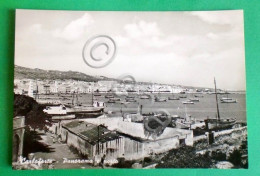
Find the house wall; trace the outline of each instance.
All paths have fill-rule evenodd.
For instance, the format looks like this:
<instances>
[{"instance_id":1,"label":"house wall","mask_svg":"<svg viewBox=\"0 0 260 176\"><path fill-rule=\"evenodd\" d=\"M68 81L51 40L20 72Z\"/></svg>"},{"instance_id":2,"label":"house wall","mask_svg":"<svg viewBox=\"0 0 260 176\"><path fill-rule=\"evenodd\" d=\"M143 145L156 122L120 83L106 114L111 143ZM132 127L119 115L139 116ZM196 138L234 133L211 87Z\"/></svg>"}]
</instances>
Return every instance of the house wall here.
<instances>
[{"instance_id":1,"label":"house wall","mask_svg":"<svg viewBox=\"0 0 260 176\"><path fill-rule=\"evenodd\" d=\"M114 159L120 157L124 154L124 147L125 143L124 142L125 138L124 137L120 137L120 138L114 140L108 141L104 143L99 143L99 148L98 146L98 145L94 145L93 148L93 154L97 156L103 156L105 153L107 159ZM98 150L99 149L99 152Z\"/></svg>"},{"instance_id":2,"label":"house wall","mask_svg":"<svg viewBox=\"0 0 260 176\"><path fill-rule=\"evenodd\" d=\"M150 142L145 143L144 149L145 153L152 154L154 153L155 154L166 152L172 149L178 148L179 146L179 138L177 137L172 137L174 138L170 138L156 141Z\"/></svg>"},{"instance_id":3,"label":"house wall","mask_svg":"<svg viewBox=\"0 0 260 176\"><path fill-rule=\"evenodd\" d=\"M144 154L144 143L138 141L125 137L124 140L124 146L123 150L124 149L123 153L125 158L130 160L135 159L143 158L142 157Z\"/></svg>"},{"instance_id":4,"label":"house wall","mask_svg":"<svg viewBox=\"0 0 260 176\"><path fill-rule=\"evenodd\" d=\"M147 156L151 154L156 154L166 152L172 149L175 149L179 147L180 143L179 137L175 136L165 139L158 140L152 141L151 140L147 141L141 141L130 138L125 136L121 136L120 138L102 143L99 143L99 146L90 144L79 136L70 132L66 129L62 127L60 131L61 131L61 135L62 141L66 142L69 145L73 146L78 149L81 153L86 154L90 157L97 156L103 156L105 153L107 159L115 159L119 157L123 157L127 160L140 159ZM185 142L186 145L193 145L193 133L186 135ZM67 142L66 140L67 137Z\"/></svg>"},{"instance_id":5,"label":"house wall","mask_svg":"<svg viewBox=\"0 0 260 176\"><path fill-rule=\"evenodd\" d=\"M92 151L93 146L85 140L80 137L77 135L73 133L64 128L62 128L61 131L61 137L62 141L67 143L68 146L72 146L76 148L81 153L90 157L92 156Z\"/></svg>"},{"instance_id":6,"label":"house wall","mask_svg":"<svg viewBox=\"0 0 260 176\"><path fill-rule=\"evenodd\" d=\"M13 150L12 161L15 162L17 161L18 157L23 155L23 146L24 136L25 128L24 130L25 124L25 117L23 116L18 116L14 118L13 119Z\"/></svg>"}]
</instances>

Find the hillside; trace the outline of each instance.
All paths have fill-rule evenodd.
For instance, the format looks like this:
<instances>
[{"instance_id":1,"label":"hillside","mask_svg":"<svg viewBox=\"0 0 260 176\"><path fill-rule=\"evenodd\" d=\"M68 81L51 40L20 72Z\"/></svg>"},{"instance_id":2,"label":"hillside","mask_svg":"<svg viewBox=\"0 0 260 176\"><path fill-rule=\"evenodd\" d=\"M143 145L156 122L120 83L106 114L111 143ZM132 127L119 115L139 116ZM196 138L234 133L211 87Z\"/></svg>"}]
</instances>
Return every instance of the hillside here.
<instances>
[{"instance_id":1,"label":"hillside","mask_svg":"<svg viewBox=\"0 0 260 176\"><path fill-rule=\"evenodd\" d=\"M91 82L95 82L101 80L114 80L109 78L103 77L96 77L88 75L87 75L83 73L72 71L63 71L49 70L45 70L36 68L34 69L18 66L16 65L14 70L14 74L16 79L62 79L60 80L70 79L82 81Z\"/></svg>"},{"instance_id":2,"label":"hillside","mask_svg":"<svg viewBox=\"0 0 260 176\"><path fill-rule=\"evenodd\" d=\"M35 68L35 69L23 67L15 65L14 72L15 78L18 79L40 79L42 80L47 79L52 80L57 79L64 80L69 79L82 81L91 82L96 82L102 80L111 80L121 82L132 82L129 80L120 80L112 78L109 78L102 76L97 77L88 75L80 72L70 71L64 71L50 70L46 70ZM180 86L187 89L206 89L202 87L197 87L178 85ZM138 83L146 85L150 85L152 83L150 82L136 82ZM210 88L208 89L212 90L214 89Z\"/></svg>"}]
</instances>

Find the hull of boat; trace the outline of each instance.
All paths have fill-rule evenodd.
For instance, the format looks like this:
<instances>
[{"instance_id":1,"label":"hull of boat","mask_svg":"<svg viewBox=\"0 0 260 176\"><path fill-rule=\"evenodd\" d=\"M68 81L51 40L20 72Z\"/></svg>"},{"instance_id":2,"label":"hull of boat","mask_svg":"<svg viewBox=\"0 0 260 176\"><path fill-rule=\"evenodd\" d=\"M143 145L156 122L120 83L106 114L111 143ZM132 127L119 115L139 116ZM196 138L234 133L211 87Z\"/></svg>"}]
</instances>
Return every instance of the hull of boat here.
<instances>
[{"instance_id":1,"label":"hull of boat","mask_svg":"<svg viewBox=\"0 0 260 176\"><path fill-rule=\"evenodd\" d=\"M67 114L84 113L100 113L104 111L104 108L97 108L93 107L89 107L87 108L73 108L69 110L67 110Z\"/></svg>"},{"instance_id":2,"label":"hull of boat","mask_svg":"<svg viewBox=\"0 0 260 176\"><path fill-rule=\"evenodd\" d=\"M194 104L194 102L181 102L184 104Z\"/></svg>"},{"instance_id":3,"label":"hull of boat","mask_svg":"<svg viewBox=\"0 0 260 176\"><path fill-rule=\"evenodd\" d=\"M176 128L183 129L189 129L191 127L191 123L182 123L177 121L175 122Z\"/></svg>"},{"instance_id":4,"label":"hull of boat","mask_svg":"<svg viewBox=\"0 0 260 176\"><path fill-rule=\"evenodd\" d=\"M199 99L190 99L190 101L195 102L199 102Z\"/></svg>"},{"instance_id":5,"label":"hull of boat","mask_svg":"<svg viewBox=\"0 0 260 176\"><path fill-rule=\"evenodd\" d=\"M173 98L169 97L168 100L179 100L179 98Z\"/></svg>"},{"instance_id":6,"label":"hull of boat","mask_svg":"<svg viewBox=\"0 0 260 176\"><path fill-rule=\"evenodd\" d=\"M221 100L221 103L237 103L237 101L235 100Z\"/></svg>"},{"instance_id":7,"label":"hull of boat","mask_svg":"<svg viewBox=\"0 0 260 176\"><path fill-rule=\"evenodd\" d=\"M114 96L105 96L105 98L114 98Z\"/></svg>"},{"instance_id":8,"label":"hull of boat","mask_svg":"<svg viewBox=\"0 0 260 176\"><path fill-rule=\"evenodd\" d=\"M236 120L232 120L228 121L226 120L222 120L210 119L212 120L208 121L208 129L224 128L232 127L232 126L236 124Z\"/></svg>"}]
</instances>

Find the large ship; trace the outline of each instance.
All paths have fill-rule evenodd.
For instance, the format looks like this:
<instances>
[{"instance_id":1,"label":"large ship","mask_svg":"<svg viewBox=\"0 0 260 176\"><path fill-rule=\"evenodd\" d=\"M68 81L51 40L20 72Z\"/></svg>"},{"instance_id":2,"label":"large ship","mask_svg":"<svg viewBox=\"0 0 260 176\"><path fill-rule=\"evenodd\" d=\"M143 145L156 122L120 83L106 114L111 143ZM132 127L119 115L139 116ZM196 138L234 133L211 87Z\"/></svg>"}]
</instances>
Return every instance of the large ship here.
<instances>
[{"instance_id":1,"label":"large ship","mask_svg":"<svg viewBox=\"0 0 260 176\"><path fill-rule=\"evenodd\" d=\"M102 113L104 109L104 107L85 106L78 106L70 107L63 105L59 105L55 106L55 105L53 106L46 106L46 107L43 111L48 114L53 115L64 115L80 113Z\"/></svg>"},{"instance_id":2,"label":"large ship","mask_svg":"<svg viewBox=\"0 0 260 176\"><path fill-rule=\"evenodd\" d=\"M236 118L231 118L221 119L220 117L218 101L218 93L215 93L216 98L216 102L217 112L216 118L209 118L205 119L205 122L206 128L210 130L213 129L225 128L232 127L236 122ZM216 83L216 81L214 77L215 92L217 92Z\"/></svg>"},{"instance_id":3,"label":"large ship","mask_svg":"<svg viewBox=\"0 0 260 176\"><path fill-rule=\"evenodd\" d=\"M72 101L72 105L66 104L67 105L62 104L60 105L46 106L46 107L43 111L48 114L51 115L59 115L61 116L75 114L93 114L100 115L104 112L104 108L105 106L104 102L100 102L96 101L93 100L93 93L92 96L92 102L90 106L85 106L79 105L78 101L77 94L72 96L73 97Z\"/></svg>"}]
</instances>

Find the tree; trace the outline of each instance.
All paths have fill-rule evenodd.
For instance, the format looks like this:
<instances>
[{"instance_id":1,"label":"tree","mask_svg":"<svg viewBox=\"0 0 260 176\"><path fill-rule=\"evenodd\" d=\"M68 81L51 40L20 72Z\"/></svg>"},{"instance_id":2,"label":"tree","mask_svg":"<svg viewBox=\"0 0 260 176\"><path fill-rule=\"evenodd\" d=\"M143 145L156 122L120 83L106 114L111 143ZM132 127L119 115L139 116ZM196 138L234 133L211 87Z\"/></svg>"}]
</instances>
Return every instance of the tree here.
<instances>
[{"instance_id":1,"label":"tree","mask_svg":"<svg viewBox=\"0 0 260 176\"><path fill-rule=\"evenodd\" d=\"M230 162L237 166L240 166L241 164L241 159L242 161L241 155L242 157L240 150L235 149L230 155L228 159Z\"/></svg>"},{"instance_id":2,"label":"tree","mask_svg":"<svg viewBox=\"0 0 260 176\"><path fill-rule=\"evenodd\" d=\"M36 131L36 129L42 130L46 128L46 126L51 126L51 124L49 121L50 116L44 113L43 110L44 106L37 103L33 98L23 95L16 95L15 93L14 98L14 117L19 116L25 116L25 124L26 126L24 136L24 140L23 155L26 156L30 153L39 152L52 152L52 148L51 148L47 145L40 142L41 138L41 134Z\"/></svg>"},{"instance_id":3,"label":"tree","mask_svg":"<svg viewBox=\"0 0 260 176\"><path fill-rule=\"evenodd\" d=\"M35 130L36 129L44 130L43 129L47 126L51 126L51 123L49 122L50 116L47 114L43 112L44 106L37 103L33 98L23 95L14 94L14 117L19 116L25 116L25 125L26 125Z\"/></svg>"}]
</instances>

